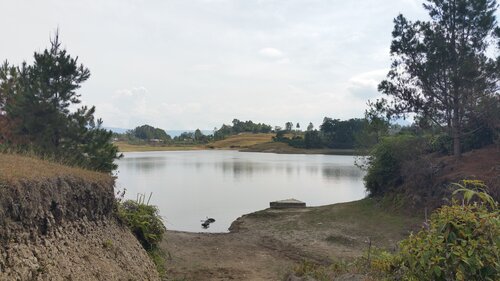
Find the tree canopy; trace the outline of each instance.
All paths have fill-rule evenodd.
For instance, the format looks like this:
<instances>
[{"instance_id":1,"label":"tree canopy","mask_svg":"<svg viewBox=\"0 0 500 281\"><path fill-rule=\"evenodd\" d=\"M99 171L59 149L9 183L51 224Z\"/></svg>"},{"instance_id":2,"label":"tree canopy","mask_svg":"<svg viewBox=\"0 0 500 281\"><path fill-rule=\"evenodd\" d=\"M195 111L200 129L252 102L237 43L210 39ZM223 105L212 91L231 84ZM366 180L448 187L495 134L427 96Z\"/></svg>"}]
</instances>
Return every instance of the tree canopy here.
<instances>
[{"instance_id":1,"label":"tree canopy","mask_svg":"<svg viewBox=\"0 0 500 281\"><path fill-rule=\"evenodd\" d=\"M500 56L494 57L490 55L492 48L500 49L500 31L495 16L498 6L495 0L427 0L424 5L430 17L430 21L410 21L402 15L397 16L394 21L393 40L391 46L392 64L386 80L380 83L379 90L390 98L371 103L374 108L390 117L406 116L410 113L416 114L416 119L431 123L439 127L453 139L453 151L456 156L460 156L463 137L472 134L489 124L483 120L492 114L491 110L498 110L498 106L490 106L499 103L498 95L500 70Z\"/></svg>"},{"instance_id":2,"label":"tree canopy","mask_svg":"<svg viewBox=\"0 0 500 281\"><path fill-rule=\"evenodd\" d=\"M134 129L130 132L128 133L139 139L144 140L149 140L156 139L165 141L166 140L170 140L171 138L163 129L157 128L154 127L146 124L146 125L139 126Z\"/></svg>"},{"instance_id":3,"label":"tree canopy","mask_svg":"<svg viewBox=\"0 0 500 281\"><path fill-rule=\"evenodd\" d=\"M347 149L353 149L356 145L356 136L364 129L365 125L365 121L362 119L351 119L343 121L336 119L325 117L323 121L322 125L320 125L320 130L323 135L325 145L332 148Z\"/></svg>"},{"instance_id":4,"label":"tree canopy","mask_svg":"<svg viewBox=\"0 0 500 281\"><path fill-rule=\"evenodd\" d=\"M73 110L81 102L80 95L76 92L90 76L90 71L82 64L78 64L78 57L71 56L62 48L57 31L48 50L34 53L34 61L32 65L24 62L19 66L13 66L6 61L0 68L0 144L22 150L30 150L43 155L49 155L68 163L99 171L110 172L117 168L113 161L120 157L116 146L111 143L112 132L103 129L101 120L94 117L95 107L82 106Z\"/></svg>"},{"instance_id":5,"label":"tree canopy","mask_svg":"<svg viewBox=\"0 0 500 281\"><path fill-rule=\"evenodd\" d=\"M214 130L214 139L222 139L228 136L233 134L244 133L268 133L272 131L272 126L262 123L255 123L251 120L245 121L241 121L237 119L233 119L232 126L230 125L223 124L219 130Z\"/></svg>"}]
</instances>

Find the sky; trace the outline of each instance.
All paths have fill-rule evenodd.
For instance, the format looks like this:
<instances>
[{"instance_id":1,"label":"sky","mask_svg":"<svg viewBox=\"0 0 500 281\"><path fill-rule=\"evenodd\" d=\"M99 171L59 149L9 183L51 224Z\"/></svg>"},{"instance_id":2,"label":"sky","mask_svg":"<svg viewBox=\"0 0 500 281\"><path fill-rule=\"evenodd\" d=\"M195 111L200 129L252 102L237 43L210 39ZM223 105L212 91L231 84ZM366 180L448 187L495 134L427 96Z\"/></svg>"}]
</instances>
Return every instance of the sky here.
<instances>
[{"instance_id":1,"label":"sky","mask_svg":"<svg viewBox=\"0 0 500 281\"><path fill-rule=\"evenodd\" d=\"M229 124L234 118L283 126L285 122L299 123L304 129L310 121L318 128L325 116L341 119L363 117L367 101L378 98L377 85L386 75L390 65L389 50L394 17L401 13L413 20L427 18L419 0L180 0L176 1L158 0L46 0L42 1L0 0L2 35L0 46L0 60L19 65L23 61L32 62L33 52L42 51L49 46L49 38L58 27L63 46L92 72L90 79L84 83L79 91L83 104L96 106L96 116L104 119L104 125L109 127L132 128L144 124L167 129L212 129L224 123Z\"/></svg>"}]
</instances>

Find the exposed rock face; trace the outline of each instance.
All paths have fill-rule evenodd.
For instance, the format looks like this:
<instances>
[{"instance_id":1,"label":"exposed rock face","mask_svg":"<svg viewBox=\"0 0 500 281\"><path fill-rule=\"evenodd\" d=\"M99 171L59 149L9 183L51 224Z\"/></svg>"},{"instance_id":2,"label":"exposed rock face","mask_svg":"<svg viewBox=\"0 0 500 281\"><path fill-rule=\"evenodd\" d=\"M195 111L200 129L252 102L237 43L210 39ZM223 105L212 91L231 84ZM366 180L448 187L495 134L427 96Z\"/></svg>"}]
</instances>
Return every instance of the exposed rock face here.
<instances>
[{"instance_id":1,"label":"exposed rock face","mask_svg":"<svg viewBox=\"0 0 500 281\"><path fill-rule=\"evenodd\" d=\"M113 215L114 199L112 178L87 180L76 177L67 176L50 179L42 179L11 182L0 182L0 280L159 280L155 267L139 243L126 227L120 224Z\"/></svg>"}]
</instances>

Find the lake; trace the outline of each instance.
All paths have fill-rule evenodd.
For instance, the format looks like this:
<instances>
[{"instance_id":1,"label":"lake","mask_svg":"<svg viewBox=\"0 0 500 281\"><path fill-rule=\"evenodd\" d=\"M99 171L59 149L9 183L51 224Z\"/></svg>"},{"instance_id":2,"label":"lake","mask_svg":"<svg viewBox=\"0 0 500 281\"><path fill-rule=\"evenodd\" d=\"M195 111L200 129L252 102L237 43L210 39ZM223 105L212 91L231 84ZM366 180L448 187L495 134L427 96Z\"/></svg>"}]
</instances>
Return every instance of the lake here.
<instances>
[{"instance_id":1,"label":"lake","mask_svg":"<svg viewBox=\"0 0 500 281\"><path fill-rule=\"evenodd\" d=\"M118 160L117 188L126 188L125 198L135 200L138 193L149 195L152 191L150 204L157 205L168 229L195 232L227 232L231 223L241 215L268 208L271 201L293 198L306 202L307 206L317 206L363 199L366 194L362 179L365 173L354 165L355 156L319 155L298 155L242 152L234 151L202 151L135 152L124 153L124 158ZM201 221L209 216L217 221L210 225L209 229L201 229Z\"/></svg>"}]
</instances>

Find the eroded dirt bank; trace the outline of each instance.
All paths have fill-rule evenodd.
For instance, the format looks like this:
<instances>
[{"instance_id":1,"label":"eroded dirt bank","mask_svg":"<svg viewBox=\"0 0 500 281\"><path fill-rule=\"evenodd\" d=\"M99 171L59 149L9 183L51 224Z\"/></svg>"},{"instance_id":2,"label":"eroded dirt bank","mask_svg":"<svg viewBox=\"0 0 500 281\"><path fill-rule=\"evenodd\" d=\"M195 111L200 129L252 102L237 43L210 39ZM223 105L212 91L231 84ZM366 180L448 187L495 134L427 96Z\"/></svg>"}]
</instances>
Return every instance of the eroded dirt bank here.
<instances>
[{"instance_id":1,"label":"eroded dirt bank","mask_svg":"<svg viewBox=\"0 0 500 281\"><path fill-rule=\"evenodd\" d=\"M127 228L117 221L113 212L114 205L113 178L106 175L66 167L25 157L0 154L0 280L159 280L155 267L140 244Z\"/></svg>"}]
</instances>

